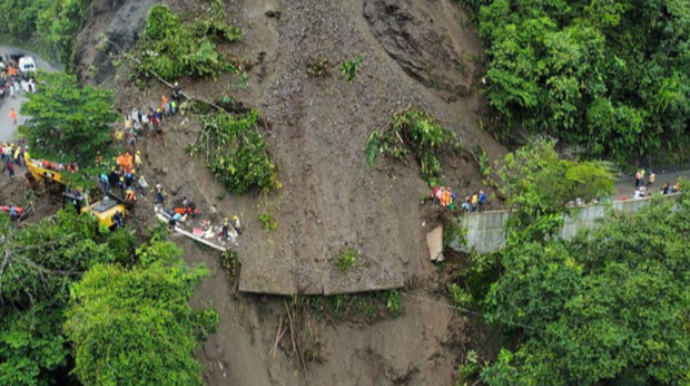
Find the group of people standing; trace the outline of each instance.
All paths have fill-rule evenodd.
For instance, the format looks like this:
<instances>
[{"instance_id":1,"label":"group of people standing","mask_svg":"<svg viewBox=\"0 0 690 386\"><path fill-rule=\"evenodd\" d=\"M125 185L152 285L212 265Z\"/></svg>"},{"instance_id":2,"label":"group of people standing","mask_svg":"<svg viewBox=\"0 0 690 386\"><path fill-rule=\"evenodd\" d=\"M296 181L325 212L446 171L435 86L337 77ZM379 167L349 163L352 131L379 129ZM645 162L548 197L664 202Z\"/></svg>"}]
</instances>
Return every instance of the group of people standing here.
<instances>
[{"instance_id":1,"label":"group of people standing","mask_svg":"<svg viewBox=\"0 0 690 386\"><path fill-rule=\"evenodd\" d=\"M115 138L119 145L123 145L125 140L129 146L133 145L141 135L146 135L150 132L159 133L163 122L169 119L179 111L182 93L179 84L175 83L172 95L172 99L165 95L161 95L161 103L160 107L150 107L147 109L140 109L134 106L130 113L124 115L124 130L118 129L115 134Z\"/></svg>"},{"instance_id":2,"label":"group of people standing","mask_svg":"<svg viewBox=\"0 0 690 386\"><path fill-rule=\"evenodd\" d=\"M434 202L438 202L443 207L454 211L457 207L457 197L450 187L435 187L432 194ZM461 201L461 207L464 212L483 212L487 198L486 193L482 190L466 196L464 200Z\"/></svg>"},{"instance_id":3,"label":"group of people standing","mask_svg":"<svg viewBox=\"0 0 690 386\"><path fill-rule=\"evenodd\" d=\"M651 169L649 170L649 174L643 169L639 169L635 174L635 189L633 195L633 199L645 197L649 194L647 189L652 187L656 180L656 173ZM672 187L669 182L665 182L660 189L660 193L665 195L680 192L680 183L677 181ZM644 179L647 175L647 180Z\"/></svg>"}]
</instances>

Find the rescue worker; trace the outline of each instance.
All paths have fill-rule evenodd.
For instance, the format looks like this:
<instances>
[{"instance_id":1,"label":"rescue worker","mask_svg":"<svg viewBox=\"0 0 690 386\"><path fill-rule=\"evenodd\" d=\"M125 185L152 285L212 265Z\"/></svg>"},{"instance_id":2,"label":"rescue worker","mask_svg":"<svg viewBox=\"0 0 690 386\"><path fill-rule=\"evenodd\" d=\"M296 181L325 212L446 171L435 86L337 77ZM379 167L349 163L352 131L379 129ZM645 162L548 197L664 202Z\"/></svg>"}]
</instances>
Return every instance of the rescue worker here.
<instances>
[{"instance_id":1,"label":"rescue worker","mask_svg":"<svg viewBox=\"0 0 690 386\"><path fill-rule=\"evenodd\" d=\"M222 228L222 236L223 240L227 240L229 236L229 222L227 216L224 220Z\"/></svg>"},{"instance_id":2,"label":"rescue worker","mask_svg":"<svg viewBox=\"0 0 690 386\"><path fill-rule=\"evenodd\" d=\"M157 184L155 188L156 192L156 203L158 204L162 204L164 201L163 189L161 185L162 184Z\"/></svg>"},{"instance_id":3,"label":"rescue worker","mask_svg":"<svg viewBox=\"0 0 690 386\"><path fill-rule=\"evenodd\" d=\"M119 181L119 185L120 189L121 197L125 197L125 187L126 189L125 181L125 177L123 176L121 176Z\"/></svg>"},{"instance_id":4,"label":"rescue worker","mask_svg":"<svg viewBox=\"0 0 690 386\"><path fill-rule=\"evenodd\" d=\"M15 207L14 205L10 205L9 214L12 221L16 221L18 218L17 212Z\"/></svg>"},{"instance_id":5,"label":"rescue worker","mask_svg":"<svg viewBox=\"0 0 690 386\"><path fill-rule=\"evenodd\" d=\"M472 202L471 200L472 208L472 212L476 212L477 210L478 203L479 199L478 200L478 195L475 193L472 197Z\"/></svg>"},{"instance_id":6,"label":"rescue worker","mask_svg":"<svg viewBox=\"0 0 690 386\"><path fill-rule=\"evenodd\" d=\"M233 218L234 222L234 228L238 235L242 235L242 231L239 217L236 214Z\"/></svg>"},{"instance_id":7,"label":"rescue worker","mask_svg":"<svg viewBox=\"0 0 690 386\"><path fill-rule=\"evenodd\" d=\"M123 217L121 212L119 211L118 211L113 215L112 220L116 226L116 227L121 228L122 228L123 224Z\"/></svg>"},{"instance_id":8,"label":"rescue worker","mask_svg":"<svg viewBox=\"0 0 690 386\"><path fill-rule=\"evenodd\" d=\"M178 83L179 82L175 82L173 92L173 96L175 100L178 105L180 104L181 92L181 88Z\"/></svg>"},{"instance_id":9,"label":"rescue worker","mask_svg":"<svg viewBox=\"0 0 690 386\"><path fill-rule=\"evenodd\" d=\"M483 212L484 210L484 205L487 198L485 193L484 191L480 191L479 202L478 200L479 206L479 212Z\"/></svg>"},{"instance_id":10,"label":"rescue worker","mask_svg":"<svg viewBox=\"0 0 690 386\"><path fill-rule=\"evenodd\" d=\"M13 179L15 175L14 168L13 164L11 159L8 159L7 164L7 169L9 173L10 178Z\"/></svg>"},{"instance_id":11,"label":"rescue worker","mask_svg":"<svg viewBox=\"0 0 690 386\"><path fill-rule=\"evenodd\" d=\"M109 192L110 188L109 180L107 175L104 173L103 172L100 176L100 180L106 193Z\"/></svg>"},{"instance_id":12,"label":"rescue worker","mask_svg":"<svg viewBox=\"0 0 690 386\"><path fill-rule=\"evenodd\" d=\"M147 194L148 188L148 184L143 175L138 178L137 187L137 189L141 191L141 192L145 197Z\"/></svg>"},{"instance_id":13,"label":"rescue worker","mask_svg":"<svg viewBox=\"0 0 690 386\"><path fill-rule=\"evenodd\" d=\"M135 202L137 201L136 192L134 188L132 187L128 187L126 191L125 201Z\"/></svg>"},{"instance_id":14,"label":"rescue worker","mask_svg":"<svg viewBox=\"0 0 690 386\"><path fill-rule=\"evenodd\" d=\"M181 215L178 213L174 213L169 222L170 227L173 228L175 227L180 220L181 219Z\"/></svg>"},{"instance_id":15,"label":"rescue worker","mask_svg":"<svg viewBox=\"0 0 690 386\"><path fill-rule=\"evenodd\" d=\"M140 169L142 164L141 157L141 151L139 150L136 151L134 162L135 160L135 167L138 169Z\"/></svg>"},{"instance_id":16,"label":"rescue worker","mask_svg":"<svg viewBox=\"0 0 690 386\"><path fill-rule=\"evenodd\" d=\"M11 108L10 113L10 117L12 122L16 125L17 123L17 113L15 109L13 108Z\"/></svg>"}]
</instances>

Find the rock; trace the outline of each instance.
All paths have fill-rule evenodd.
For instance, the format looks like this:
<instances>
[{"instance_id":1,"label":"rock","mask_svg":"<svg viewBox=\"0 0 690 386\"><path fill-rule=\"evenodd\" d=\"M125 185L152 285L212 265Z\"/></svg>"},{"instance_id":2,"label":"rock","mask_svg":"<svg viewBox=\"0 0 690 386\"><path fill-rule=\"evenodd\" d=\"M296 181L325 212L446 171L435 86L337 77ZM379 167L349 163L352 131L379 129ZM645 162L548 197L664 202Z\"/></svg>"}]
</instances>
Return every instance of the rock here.
<instances>
[{"instance_id":1,"label":"rock","mask_svg":"<svg viewBox=\"0 0 690 386\"><path fill-rule=\"evenodd\" d=\"M274 18L278 20L279 20L283 12L274 10L269 10L264 14L269 18Z\"/></svg>"}]
</instances>

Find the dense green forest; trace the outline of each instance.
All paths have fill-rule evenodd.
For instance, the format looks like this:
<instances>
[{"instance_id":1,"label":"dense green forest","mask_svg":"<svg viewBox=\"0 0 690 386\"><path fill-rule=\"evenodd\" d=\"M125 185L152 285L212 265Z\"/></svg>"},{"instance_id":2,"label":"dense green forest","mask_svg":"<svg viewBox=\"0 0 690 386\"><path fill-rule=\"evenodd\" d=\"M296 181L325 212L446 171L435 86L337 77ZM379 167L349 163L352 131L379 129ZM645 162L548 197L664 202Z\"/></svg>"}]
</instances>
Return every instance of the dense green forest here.
<instances>
[{"instance_id":1,"label":"dense green forest","mask_svg":"<svg viewBox=\"0 0 690 386\"><path fill-rule=\"evenodd\" d=\"M460 0L473 11L488 58L488 71L486 75L486 94L491 104L501 115L502 125L510 132L518 127L533 133L546 133L578 147L584 155L606 158L620 163L649 156L671 159L680 151L687 152L690 115L690 2L686 0Z\"/></svg>"},{"instance_id":2,"label":"dense green forest","mask_svg":"<svg viewBox=\"0 0 690 386\"><path fill-rule=\"evenodd\" d=\"M56 59L69 67L73 55L75 39L84 24L86 9L93 0L3 0L0 4L0 36L8 36L23 42L27 42L36 45L42 49L48 51Z\"/></svg>"},{"instance_id":3,"label":"dense green forest","mask_svg":"<svg viewBox=\"0 0 690 386\"><path fill-rule=\"evenodd\" d=\"M506 247L498 253L472 256L470 266L462 275L476 306L482 310L487 322L499 326L506 340L498 357L481 371L481 379L490 386L538 385L542 386L648 385L684 385L690 383L690 290L687 285L690 275L690 202L682 195L677 203L657 196L651 204L632 214L611 212L601 224L569 241L558 238L563 222L563 212L577 216L577 207L568 207L567 202L577 197L591 198L611 190L613 178L603 165L591 162L580 163L558 159L553 142L540 141L522 148L506 157L505 164L499 171L503 190L514 213L506 228ZM455 303L466 298L459 284L453 287ZM583 183L584 176L587 182L581 191L572 188Z\"/></svg>"},{"instance_id":4,"label":"dense green forest","mask_svg":"<svg viewBox=\"0 0 690 386\"><path fill-rule=\"evenodd\" d=\"M142 240L137 240L129 230L120 230L112 233L99 229L95 220L89 216L80 215L71 209L17 230L5 213L0 213L0 238L4 252L0 266L0 384L17 386L77 384L74 375L84 385L201 385L201 366L192 355L209 333L214 331L218 316L214 309L195 310L188 306L196 285L208 272L203 268L190 268L179 257L181 250L165 239L165 227L154 230ZM158 357L165 352L165 358Z\"/></svg>"}]
</instances>

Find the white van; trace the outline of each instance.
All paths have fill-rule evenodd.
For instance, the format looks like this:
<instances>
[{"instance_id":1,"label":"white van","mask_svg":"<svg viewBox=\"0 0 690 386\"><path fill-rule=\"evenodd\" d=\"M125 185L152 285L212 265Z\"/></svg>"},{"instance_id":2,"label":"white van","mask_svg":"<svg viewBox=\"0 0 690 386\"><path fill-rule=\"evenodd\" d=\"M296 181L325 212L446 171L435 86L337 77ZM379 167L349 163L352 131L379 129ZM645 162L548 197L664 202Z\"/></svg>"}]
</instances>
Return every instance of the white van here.
<instances>
[{"instance_id":1,"label":"white van","mask_svg":"<svg viewBox=\"0 0 690 386\"><path fill-rule=\"evenodd\" d=\"M37 71L35 62L33 58L28 56L25 56L20 58L18 63L19 71L22 73L34 73Z\"/></svg>"}]
</instances>

